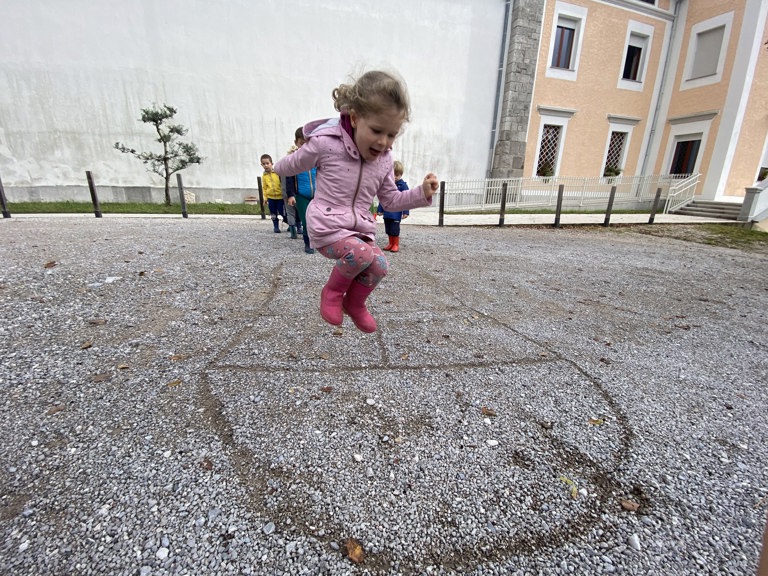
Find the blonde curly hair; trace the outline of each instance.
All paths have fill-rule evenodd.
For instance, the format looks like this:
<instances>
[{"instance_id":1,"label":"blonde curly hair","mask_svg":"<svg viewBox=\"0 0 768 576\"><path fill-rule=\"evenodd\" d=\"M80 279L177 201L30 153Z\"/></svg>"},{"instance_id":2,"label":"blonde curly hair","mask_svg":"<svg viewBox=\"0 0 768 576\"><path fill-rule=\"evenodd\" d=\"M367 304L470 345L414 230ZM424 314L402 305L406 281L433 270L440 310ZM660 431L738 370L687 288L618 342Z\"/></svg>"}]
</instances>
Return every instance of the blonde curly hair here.
<instances>
[{"instance_id":1,"label":"blonde curly hair","mask_svg":"<svg viewBox=\"0 0 768 576\"><path fill-rule=\"evenodd\" d=\"M335 109L340 112L348 113L353 110L358 114L364 117L382 112L393 106L402 113L404 121L409 121L410 115L410 104L406 86L403 81L390 73L381 71L370 71L363 74L353 84L342 84L333 90L332 95Z\"/></svg>"}]
</instances>

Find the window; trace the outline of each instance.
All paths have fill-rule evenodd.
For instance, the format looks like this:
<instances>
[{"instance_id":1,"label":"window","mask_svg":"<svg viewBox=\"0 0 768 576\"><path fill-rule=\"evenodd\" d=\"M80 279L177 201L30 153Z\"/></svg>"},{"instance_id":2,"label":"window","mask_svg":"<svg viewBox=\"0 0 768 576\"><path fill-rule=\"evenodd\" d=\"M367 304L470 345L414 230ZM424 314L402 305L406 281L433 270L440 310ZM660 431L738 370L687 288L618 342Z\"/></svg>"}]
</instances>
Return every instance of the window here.
<instances>
[{"instance_id":1,"label":"window","mask_svg":"<svg viewBox=\"0 0 768 576\"><path fill-rule=\"evenodd\" d=\"M654 30L653 26L635 21L629 21L627 31L624 56L619 80L618 87L624 89L638 91L642 90L648 64Z\"/></svg>"},{"instance_id":2,"label":"window","mask_svg":"<svg viewBox=\"0 0 768 576\"><path fill-rule=\"evenodd\" d=\"M539 148L538 160L537 164L536 175L542 177L550 177L554 175L556 170L562 130L562 126L545 124L543 127Z\"/></svg>"},{"instance_id":3,"label":"window","mask_svg":"<svg viewBox=\"0 0 768 576\"><path fill-rule=\"evenodd\" d=\"M575 114L575 110L538 105L537 110L541 117L539 128L537 155L534 161L535 169L534 175L545 178L558 175L562 153L562 148L568 123L571 117Z\"/></svg>"},{"instance_id":4,"label":"window","mask_svg":"<svg viewBox=\"0 0 768 576\"><path fill-rule=\"evenodd\" d=\"M610 137L609 143L604 165L603 176L617 176L623 169L624 154L628 133L621 131L612 131Z\"/></svg>"},{"instance_id":5,"label":"window","mask_svg":"<svg viewBox=\"0 0 768 576\"><path fill-rule=\"evenodd\" d=\"M546 71L546 77L576 81L580 53L585 27L587 12L586 8L557 1L555 5L555 14L552 23L552 29L549 52L549 65Z\"/></svg>"},{"instance_id":6,"label":"window","mask_svg":"<svg viewBox=\"0 0 768 576\"><path fill-rule=\"evenodd\" d=\"M622 77L627 80L638 80L638 77L643 50L641 46L630 44L627 49L627 54L624 65Z\"/></svg>"},{"instance_id":7,"label":"window","mask_svg":"<svg viewBox=\"0 0 768 576\"><path fill-rule=\"evenodd\" d=\"M690 79L700 78L716 74L725 31L725 26L721 26L716 28L704 31L696 35L695 50L695 55L690 75Z\"/></svg>"},{"instance_id":8,"label":"window","mask_svg":"<svg viewBox=\"0 0 768 576\"><path fill-rule=\"evenodd\" d=\"M723 73L733 17L734 12L729 12L696 24L691 28L686 57L682 83L680 89L684 90L712 84L720 82Z\"/></svg>"},{"instance_id":9,"label":"window","mask_svg":"<svg viewBox=\"0 0 768 576\"><path fill-rule=\"evenodd\" d=\"M701 142L700 137L699 139L679 140L676 142L674 154L669 172L670 174L681 175L694 174L697 157Z\"/></svg>"},{"instance_id":10,"label":"window","mask_svg":"<svg viewBox=\"0 0 768 576\"><path fill-rule=\"evenodd\" d=\"M707 143L713 119L720 113L717 109L712 111L696 113L677 117L669 118L670 129L668 142L662 166L667 166L670 174L692 174L697 173L701 162L699 151L707 149Z\"/></svg>"},{"instance_id":11,"label":"window","mask_svg":"<svg viewBox=\"0 0 768 576\"><path fill-rule=\"evenodd\" d=\"M606 177L618 175L625 170L627 152L634 128L641 122L641 118L620 115L608 114L608 137L606 145L603 165L602 176Z\"/></svg>"},{"instance_id":12,"label":"window","mask_svg":"<svg viewBox=\"0 0 768 576\"><path fill-rule=\"evenodd\" d=\"M573 51L573 47L576 34L576 24L571 22L569 26L566 21L561 25L557 25L555 36L555 47L552 58L551 66L556 68L571 69L571 59Z\"/></svg>"}]
</instances>

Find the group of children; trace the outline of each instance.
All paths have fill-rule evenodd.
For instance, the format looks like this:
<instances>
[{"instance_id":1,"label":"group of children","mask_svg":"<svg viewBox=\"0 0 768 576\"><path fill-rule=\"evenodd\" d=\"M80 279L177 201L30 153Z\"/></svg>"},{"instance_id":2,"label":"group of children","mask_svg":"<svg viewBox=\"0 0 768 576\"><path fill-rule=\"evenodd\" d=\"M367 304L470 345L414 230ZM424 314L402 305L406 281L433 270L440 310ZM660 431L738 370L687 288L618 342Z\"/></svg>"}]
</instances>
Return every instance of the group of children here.
<instances>
[{"instance_id":1,"label":"group of children","mask_svg":"<svg viewBox=\"0 0 768 576\"><path fill-rule=\"evenodd\" d=\"M262 179L265 204L269 210L275 233L280 233L279 217L287 224L292 240L302 235L306 253L312 254L316 251L311 247L305 221L308 204L314 196L316 177L316 168L299 174L281 179L273 169L273 161L270 155L264 153L260 159L264 173ZM380 203L376 209L375 216L382 214L388 241L383 251L400 252L400 222L409 216L409 209L396 212L385 210ZM393 168L395 183L399 191L408 190L408 183L403 179L404 167L400 161L394 161ZM302 146L305 141L303 134L303 127L296 128L294 144L287 152L292 153Z\"/></svg>"},{"instance_id":2,"label":"group of children","mask_svg":"<svg viewBox=\"0 0 768 576\"><path fill-rule=\"evenodd\" d=\"M267 154L260 158L264 173L262 181L275 232L280 232L278 217L283 211L280 204L298 208L294 223L287 217L292 236L300 225L307 252L314 249L335 262L329 278L322 289L320 297L320 315L330 325L341 326L345 312L361 332L373 333L378 325L366 306L367 299L388 272L388 262L382 250L398 252L400 223L411 208L429 206L438 187L437 175L427 173L421 185L411 190L402 179L403 165L392 160L392 146L404 123L409 120L410 104L404 83L388 72L372 71L362 75L352 84L341 84L331 93L339 117L313 121L296 131L295 147L274 165ZM382 213L389 242L383 249L375 243L376 221L370 210L374 196L378 198L378 212ZM280 180L281 176L285 178L285 203Z\"/></svg>"},{"instance_id":3,"label":"group of children","mask_svg":"<svg viewBox=\"0 0 768 576\"><path fill-rule=\"evenodd\" d=\"M311 254L315 252L311 246L306 224L306 210L315 193L316 181L316 167L304 172L281 179L279 175L274 171L272 157L267 154L263 154L260 159L264 173L262 177L262 181L265 203L268 208L273 224L274 233L280 233L279 216L287 224L292 239L296 239L300 234L304 240L305 252ZM295 132L294 144L288 152L292 153L299 149L304 143L303 128L299 127Z\"/></svg>"}]
</instances>

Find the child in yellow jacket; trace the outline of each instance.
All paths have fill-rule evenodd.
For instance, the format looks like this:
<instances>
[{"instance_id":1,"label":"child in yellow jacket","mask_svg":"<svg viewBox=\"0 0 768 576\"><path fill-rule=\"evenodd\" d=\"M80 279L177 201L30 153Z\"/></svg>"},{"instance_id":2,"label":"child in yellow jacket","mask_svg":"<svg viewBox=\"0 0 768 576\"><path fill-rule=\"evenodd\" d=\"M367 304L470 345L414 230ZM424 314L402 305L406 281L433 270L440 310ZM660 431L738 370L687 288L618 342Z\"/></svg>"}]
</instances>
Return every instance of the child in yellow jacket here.
<instances>
[{"instance_id":1,"label":"child in yellow jacket","mask_svg":"<svg viewBox=\"0 0 768 576\"><path fill-rule=\"evenodd\" d=\"M273 224L275 233L280 233L278 217L280 215L285 219L284 203L279 175L273 171L273 162L271 156L267 154L263 154L260 159L261 165L264 170L262 181L265 203L268 207Z\"/></svg>"}]
</instances>

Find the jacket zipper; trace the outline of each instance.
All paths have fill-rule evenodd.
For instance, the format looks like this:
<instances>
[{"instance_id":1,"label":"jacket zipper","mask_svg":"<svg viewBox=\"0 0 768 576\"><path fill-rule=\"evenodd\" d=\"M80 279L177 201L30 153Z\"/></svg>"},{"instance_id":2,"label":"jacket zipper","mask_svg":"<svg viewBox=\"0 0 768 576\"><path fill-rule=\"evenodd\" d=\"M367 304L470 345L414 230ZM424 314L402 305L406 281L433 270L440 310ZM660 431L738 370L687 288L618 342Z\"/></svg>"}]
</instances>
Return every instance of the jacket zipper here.
<instances>
[{"instance_id":1,"label":"jacket zipper","mask_svg":"<svg viewBox=\"0 0 768 576\"><path fill-rule=\"evenodd\" d=\"M354 219L354 224L353 228L356 229L357 227L356 199L358 195L360 187L361 182L364 160L361 156L360 161L360 169L357 183L355 193L353 197L352 207Z\"/></svg>"}]
</instances>

